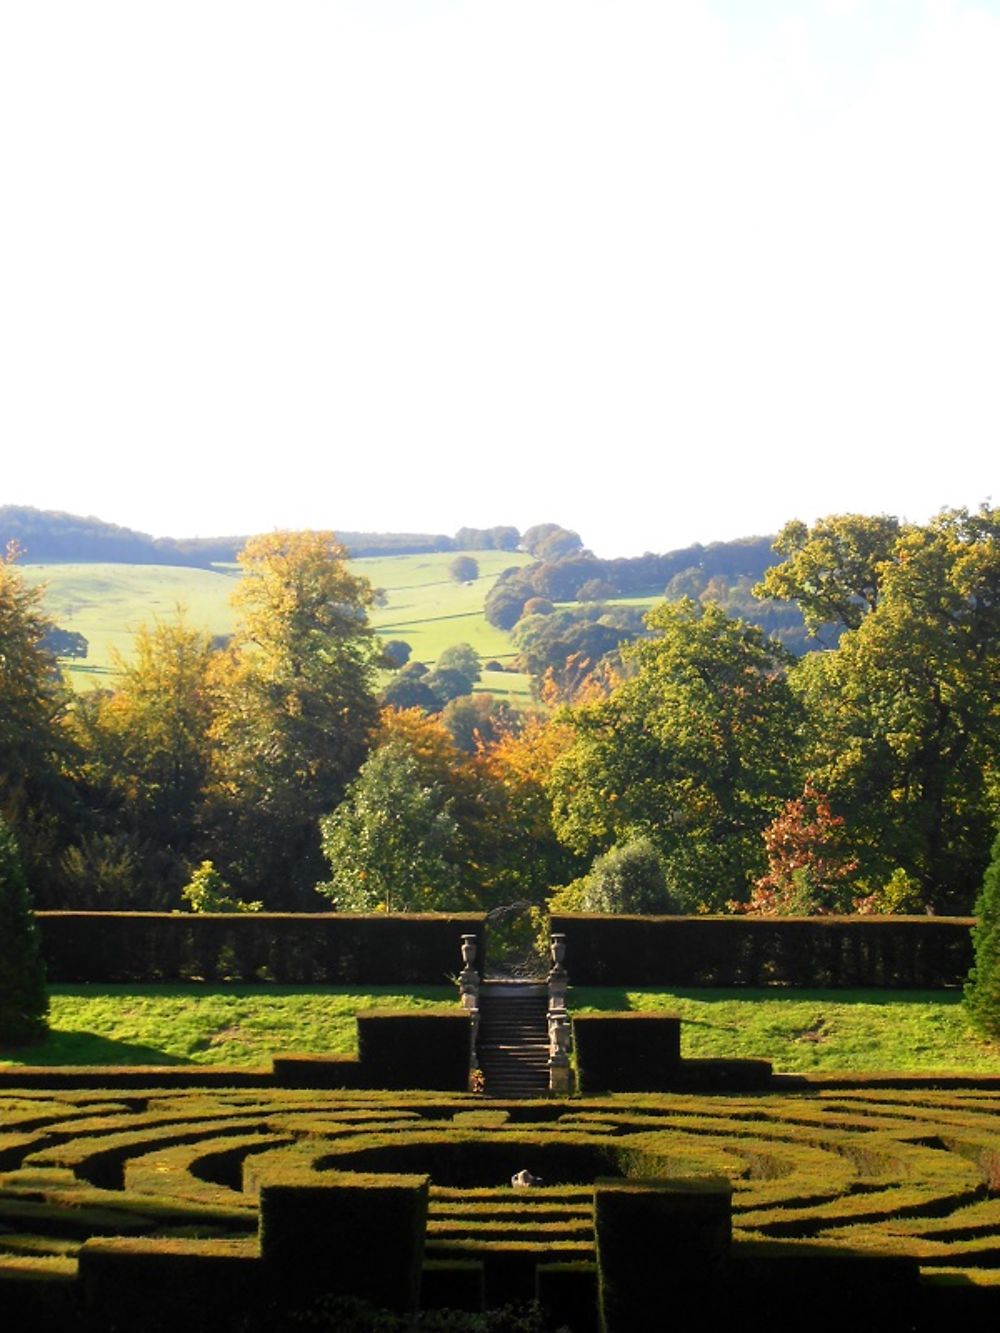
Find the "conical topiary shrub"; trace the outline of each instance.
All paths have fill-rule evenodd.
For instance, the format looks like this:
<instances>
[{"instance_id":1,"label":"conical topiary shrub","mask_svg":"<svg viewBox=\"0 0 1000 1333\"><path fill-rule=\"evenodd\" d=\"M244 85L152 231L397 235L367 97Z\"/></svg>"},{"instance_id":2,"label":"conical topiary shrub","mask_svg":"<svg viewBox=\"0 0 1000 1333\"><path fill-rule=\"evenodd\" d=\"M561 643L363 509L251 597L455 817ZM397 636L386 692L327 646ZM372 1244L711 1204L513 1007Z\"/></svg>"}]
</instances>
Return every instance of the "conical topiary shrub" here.
<instances>
[{"instance_id":1,"label":"conical topiary shrub","mask_svg":"<svg viewBox=\"0 0 1000 1333\"><path fill-rule=\"evenodd\" d=\"M40 1040L47 1031L48 1002L38 929L32 913L31 903L14 835L0 815L0 1045L18 1045Z\"/></svg>"},{"instance_id":2,"label":"conical topiary shrub","mask_svg":"<svg viewBox=\"0 0 1000 1333\"><path fill-rule=\"evenodd\" d=\"M1000 1038L1000 833L992 847L992 855L975 908L977 923L972 932L975 961L965 988L965 1005L973 1023L983 1033L993 1038Z\"/></svg>"}]
</instances>

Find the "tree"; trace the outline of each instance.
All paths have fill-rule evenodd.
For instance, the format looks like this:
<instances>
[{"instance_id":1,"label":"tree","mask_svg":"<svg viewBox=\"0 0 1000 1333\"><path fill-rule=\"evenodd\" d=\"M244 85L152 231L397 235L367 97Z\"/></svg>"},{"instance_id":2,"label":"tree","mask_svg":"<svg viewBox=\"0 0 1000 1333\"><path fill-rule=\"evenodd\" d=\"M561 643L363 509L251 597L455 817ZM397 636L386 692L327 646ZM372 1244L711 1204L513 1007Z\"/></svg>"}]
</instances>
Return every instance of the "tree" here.
<instances>
[{"instance_id":1,"label":"tree","mask_svg":"<svg viewBox=\"0 0 1000 1333\"><path fill-rule=\"evenodd\" d=\"M600 913L663 914L676 910L669 894L661 855L650 838L637 838L612 848L595 860L588 874L566 889L559 891L551 901L552 910L569 910Z\"/></svg>"},{"instance_id":2,"label":"tree","mask_svg":"<svg viewBox=\"0 0 1000 1333\"><path fill-rule=\"evenodd\" d=\"M476 770L482 775L480 787L491 798L484 814L491 826L492 865L491 900L500 903L525 900L542 905L553 885L563 883L579 874L584 864L580 856L557 837L553 824L552 805L548 787L555 764L575 742L575 734L564 718L546 718L530 715L521 728L504 733L496 743L476 753Z\"/></svg>"},{"instance_id":3,"label":"tree","mask_svg":"<svg viewBox=\"0 0 1000 1333\"><path fill-rule=\"evenodd\" d=\"M837 625L856 630L865 615L877 606L884 564L891 560L903 528L894 516L833 515L818 521L811 529L798 520L786 524L774 543L774 549L787 559L767 570L754 591L758 597L797 602L809 629L814 636L825 625Z\"/></svg>"},{"instance_id":4,"label":"tree","mask_svg":"<svg viewBox=\"0 0 1000 1333\"><path fill-rule=\"evenodd\" d=\"M575 743L554 765L548 785L553 802L553 821L558 835L578 854L645 836L651 839L663 858L669 893L686 910L720 908L731 898L743 899L764 869L761 833L799 780L799 709L784 677L789 656L753 626L727 617L718 608L685 601L657 606L645 620L654 637L637 641L623 651L627 675L605 699L568 709L564 717L575 733Z\"/></svg>"},{"instance_id":5,"label":"tree","mask_svg":"<svg viewBox=\"0 0 1000 1333\"><path fill-rule=\"evenodd\" d=\"M762 833L768 857L767 873L755 882L749 903L736 905L742 910L764 915L807 915L849 911L852 904L852 883L859 864L845 844L843 817L833 815L828 798L806 782L802 796L787 802L777 817Z\"/></svg>"},{"instance_id":6,"label":"tree","mask_svg":"<svg viewBox=\"0 0 1000 1333\"><path fill-rule=\"evenodd\" d=\"M54 656L62 658L87 659L90 644L85 636L77 632L55 627L51 627L42 639L42 647Z\"/></svg>"},{"instance_id":7,"label":"tree","mask_svg":"<svg viewBox=\"0 0 1000 1333\"><path fill-rule=\"evenodd\" d=\"M631 607L607 606L592 603L585 606L557 609L547 615L525 615L515 628L513 636L518 649L517 665L533 676L536 692L541 693L543 679L549 678L563 698L572 697L581 684L603 663L616 664L621 646L645 633L642 615Z\"/></svg>"},{"instance_id":8,"label":"tree","mask_svg":"<svg viewBox=\"0 0 1000 1333\"><path fill-rule=\"evenodd\" d=\"M228 885L209 859L201 863L181 892L181 897L193 913L252 913L260 911L263 905L261 901L245 901L232 896Z\"/></svg>"},{"instance_id":9,"label":"tree","mask_svg":"<svg viewBox=\"0 0 1000 1333\"><path fill-rule=\"evenodd\" d=\"M214 679L219 709L210 733L213 747L206 821L212 855L243 894L252 892L279 905L303 903L322 872L317 819L336 804L363 762L377 713L372 684L380 653L366 616L374 595L368 580L351 575L345 564L346 553L329 532L277 532L251 540L239 557L245 575L233 598L241 615L234 648L219 660Z\"/></svg>"},{"instance_id":10,"label":"tree","mask_svg":"<svg viewBox=\"0 0 1000 1333\"><path fill-rule=\"evenodd\" d=\"M437 706L439 710L452 700L470 693L471 687L465 674L460 670L455 668L441 667L429 672L422 682L431 692L437 701Z\"/></svg>"},{"instance_id":11,"label":"tree","mask_svg":"<svg viewBox=\"0 0 1000 1333\"><path fill-rule=\"evenodd\" d=\"M481 665L479 655L471 645L463 642L449 646L439 655L435 668L459 671L467 683L469 693L481 677Z\"/></svg>"},{"instance_id":12,"label":"tree","mask_svg":"<svg viewBox=\"0 0 1000 1333\"><path fill-rule=\"evenodd\" d=\"M544 541L555 534L565 531L560 524L550 522L535 525L527 529L521 536L521 544L524 550L533 555L537 554Z\"/></svg>"},{"instance_id":13,"label":"tree","mask_svg":"<svg viewBox=\"0 0 1000 1333\"><path fill-rule=\"evenodd\" d=\"M463 695L448 702L440 714L442 722L447 729L455 745L466 754L476 754L482 747L494 744L509 731L519 729L522 720L516 710L506 700L497 700L490 694Z\"/></svg>"},{"instance_id":14,"label":"tree","mask_svg":"<svg viewBox=\"0 0 1000 1333\"><path fill-rule=\"evenodd\" d=\"M383 654L387 664L394 669L401 668L409 662L412 652L411 645L405 641L394 639L390 639L383 644Z\"/></svg>"},{"instance_id":15,"label":"tree","mask_svg":"<svg viewBox=\"0 0 1000 1333\"><path fill-rule=\"evenodd\" d=\"M808 767L815 785L829 795L834 812L846 819L846 835L862 880L881 885L901 871L919 886L924 909L968 911L983 876L985 851L996 823L1000 741L1000 511L984 507L974 514L964 510L943 511L930 524L901 531L890 559L880 564L875 603L855 629L844 633L836 650L804 657L789 677L809 716Z\"/></svg>"},{"instance_id":16,"label":"tree","mask_svg":"<svg viewBox=\"0 0 1000 1333\"><path fill-rule=\"evenodd\" d=\"M54 870L64 843L65 831L76 816L75 799L68 777L75 756L64 722L71 699L52 655L43 644L53 626L41 609L43 586L29 587L17 567L18 547L12 543L0 558L0 810L15 832L28 874L39 895L56 892L57 876Z\"/></svg>"},{"instance_id":17,"label":"tree","mask_svg":"<svg viewBox=\"0 0 1000 1333\"><path fill-rule=\"evenodd\" d=\"M454 910L471 906L463 880L464 844L447 782L434 775L403 737L390 738L371 752L340 806L321 820L322 847L331 869L329 880L316 886L342 911L413 911Z\"/></svg>"},{"instance_id":18,"label":"tree","mask_svg":"<svg viewBox=\"0 0 1000 1333\"><path fill-rule=\"evenodd\" d=\"M448 568L450 577L457 582L467 582L476 580L479 576L479 564L473 557L466 555L457 555L449 564Z\"/></svg>"},{"instance_id":19,"label":"tree","mask_svg":"<svg viewBox=\"0 0 1000 1333\"><path fill-rule=\"evenodd\" d=\"M38 932L15 838L7 823L0 816L0 1045L18 1045L40 1040L47 1031L48 1000Z\"/></svg>"},{"instance_id":20,"label":"tree","mask_svg":"<svg viewBox=\"0 0 1000 1333\"><path fill-rule=\"evenodd\" d=\"M426 683L426 677L429 673L420 676L408 673L405 669L395 676L381 693L379 699L381 706L402 709L418 708L433 713L440 711L442 705L441 700L431 687Z\"/></svg>"},{"instance_id":21,"label":"tree","mask_svg":"<svg viewBox=\"0 0 1000 1333\"><path fill-rule=\"evenodd\" d=\"M972 931L975 963L965 987L965 1008L974 1025L982 1032L993 1039L1000 1039L1000 832L992 845L991 857L974 910L978 922Z\"/></svg>"},{"instance_id":22,"label":"tree","mask_svg":"<svg viewBox=\"0 0 1000 1333\"><path fill-rule=\"evenodd\" d=\"M112 656L118 684L112 691L93 691L79 699L72 723L84 756L80 772L92 807L99 813L98 828L116 835L128 833L151 850L144 856L146 876L162 895L133 906L163 906L173 900L187 873L210 762L209 741L215 702L210 687L210 675L215 655L209 636L187 625L182 609L174 619L140 627L134 635L132 657Z\"/></svg>"},{"instance_id":23,"label":"tree","mask_svg":"<svg viewBox=\"0 0 1000 1333\"><path fill-rule=\"evenodd\" d=\"M510 630L518 621L527 602L537 594L529 583L520 578L516 580L498 581L487 595L484 604L484 615L488 622L497 629Z\"/></svg>"},{"instance_id":24,"label":"tree","mask_svg":"<svg viewBox=\"0 0 1000 1333\"><path fill-rule=\"evenodd\" d=\"M577 532L565 529L560 529L546 536L535 548L533 552L538 559L547 562L554 562L582 550L582 540Z\"/></svg>"}]
</instances>

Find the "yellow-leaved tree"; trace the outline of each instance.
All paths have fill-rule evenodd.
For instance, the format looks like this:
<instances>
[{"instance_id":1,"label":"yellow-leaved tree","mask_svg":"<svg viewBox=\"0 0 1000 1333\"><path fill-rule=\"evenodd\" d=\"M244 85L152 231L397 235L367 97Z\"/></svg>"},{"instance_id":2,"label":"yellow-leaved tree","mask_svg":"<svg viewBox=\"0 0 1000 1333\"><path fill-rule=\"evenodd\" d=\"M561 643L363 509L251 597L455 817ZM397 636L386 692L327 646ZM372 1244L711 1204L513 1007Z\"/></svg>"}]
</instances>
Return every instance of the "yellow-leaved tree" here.
<instances>
[{"instance_id":1,"label":"yellow-leaved tree","mask_svg":"<svg viewBox=\"0 0 1000 1333\"><path fill-rule=\"evenodd\" d=\"M206 842L212 857L242 895L254 895L273 908L313 906L312 888L324 875L317 820L337 804L366 756L377 715L373 686L381 651L367 619L375 594L367 579L353 575L346 565L346 551L329 531L275 532L251 539L238 558L244 574L233 599L240 617L232 647L216 661L213 686L218 710L211 728L212 750L205 817Z\"/></svg>"}]
</instances>

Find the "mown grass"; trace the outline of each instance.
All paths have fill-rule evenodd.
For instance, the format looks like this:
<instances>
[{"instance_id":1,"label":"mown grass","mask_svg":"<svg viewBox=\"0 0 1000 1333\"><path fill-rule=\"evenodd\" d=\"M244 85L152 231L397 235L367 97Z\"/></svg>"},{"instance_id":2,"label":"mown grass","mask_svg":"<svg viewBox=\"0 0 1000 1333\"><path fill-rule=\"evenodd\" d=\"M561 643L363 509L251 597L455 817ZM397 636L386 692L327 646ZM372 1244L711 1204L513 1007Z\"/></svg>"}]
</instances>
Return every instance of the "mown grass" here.
<instances>
[{"instance_id":1,"label":"mown grass","mask_svg":"<svg viewBox=\"0 0 1000 1333\"><path fill-rule=\"evenodd\" d=\"M171 1063L266 1065L274 1051L352 1052L356 1049L355 1012L371 1007L414 1008L455 1001L452 987L370 988L232 985L52 986L50 1036L41 1046L16 1051L0 1051L0 1063L62 1064ZM980 1041L967 1029L958 992L714 990L653 991L579 987L570 994L574 1010L665 1010L682 1015L682 1054L687 1058L767 1058L782 1072L1000 1072L1000 1044Z\"/></svg>"},{"instance_id":2,"label":"mown grass","mask_svg":"<svg viewBox=\"0 0 1000 1333\"><path fill-rule=\"evenodd\" d=\"M355 1012L369 1008L416 1009L457 1000L455 987L445 986L372 988L226 985L120 985L53 985L50 989L50 1032L45 1042L32 1047L0 1050L0 1064L21 1063L36 1065L178 1064L269 1065L271 1054L278 1051L351 1052L356 1050Z\"/></svg>"},{"instance_id":3,"label":"mown grass","mask_svg":"<svg viewBox=\"0 0 1000 1333\"><path fill-rule=\"evenodd\" d=\"M678 1012L682 1018L682 1054L687 1058L767 1058L779 1072L1000 1072L1000 1043L979 1040L967 1026L959 991L811 990L746 989L737 990L683 989L664 991L580 987L571 993L571 1007L580 1011L621 1010Z\"/></svg>"},{"instance_id":4,"label":"mown grass","mask_svg":"<svg viewBox=\"0 0 1000 1333\"><path fill-rule=\"evenodd\" d=\"M231 634L236 620L229 600L239 571L234 565L211 570L166 566L74 563L23 564L23 571L30 584L45 583L45 610L60 627L80 632L89 640L89 655L85 661L64 663L70 679L78 689L108 683L114 650L129 658L134 630L159 618L172 618L178 606L184 606L189 624L213 635ZM468 641L485 660L495 658L507 665L515 653L510 635L489 625L483 613L484 600L502 569L531 562L525 553L485 551L471 553L479 564L480 578L470 583L455 583L447 570L456 553L368 558L351 562L351 568L385 591L385 604L372 610L371 622L384 639L400 638L411 644L414 659L433 664L445 647ZM515 701L526 701L530 695L530 677L507 672L486 674L479 688Z\"/></svg>"}]
</instances>

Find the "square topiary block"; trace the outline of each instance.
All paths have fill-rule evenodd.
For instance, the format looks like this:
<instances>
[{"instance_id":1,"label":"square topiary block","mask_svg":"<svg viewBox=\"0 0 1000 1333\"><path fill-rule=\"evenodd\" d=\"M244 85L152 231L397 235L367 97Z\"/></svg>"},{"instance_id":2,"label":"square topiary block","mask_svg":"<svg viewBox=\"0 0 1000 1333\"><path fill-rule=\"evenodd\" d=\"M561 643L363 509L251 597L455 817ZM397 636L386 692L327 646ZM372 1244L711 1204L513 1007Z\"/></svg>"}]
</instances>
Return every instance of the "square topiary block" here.
<instances>
[{"instance_id":1,"label":"square topiary block","mask_svg":"<svg viewBox=\"0 0 1000 1333\"><path fill-rule=\"evenodd\" d=\"M594 1207L602 1333L628 1333L661 1326L665 1310L699 1310L699 1327L712 1327L709 1316L725 1272L731 1244L732 1186L725 1177L600 1180L595 1184Z\"/></svg>"},{"instance_id":2,"label":"square topiary block","mask_svg":"<svg viewBox=\"0 0 1000 1333\"><path fill-rule=\"evenodd\" d=\"M260 1184L260 1242L263 1262L274 1280L292 1284L302 1293L357 1297L383 1308L405 1312L417 1309L426 1225L429 1180L427 1176L341 1172L309 1173L293 1170L264 1175Z\"/></svg>"}]
</instances>

